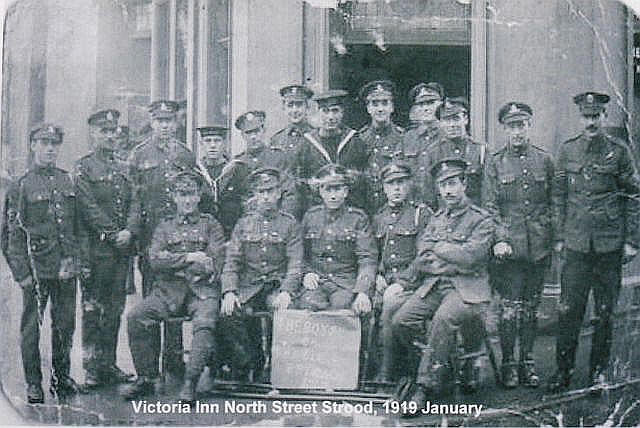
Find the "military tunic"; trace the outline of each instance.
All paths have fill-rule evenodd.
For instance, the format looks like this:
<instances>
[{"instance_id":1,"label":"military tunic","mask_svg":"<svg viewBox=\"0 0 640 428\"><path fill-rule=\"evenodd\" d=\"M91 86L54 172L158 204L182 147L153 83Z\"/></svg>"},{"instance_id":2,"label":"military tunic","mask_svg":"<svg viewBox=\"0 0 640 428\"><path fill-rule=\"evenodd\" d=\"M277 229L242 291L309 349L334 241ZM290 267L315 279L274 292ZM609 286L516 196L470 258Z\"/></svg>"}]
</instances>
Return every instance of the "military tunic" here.
<instances>
[{"instance_id":1,"label":"military tunic","mask_svg":"<svg viewBox=\"0 0 640 428\"><path fill-rule=\"evenodd\" d=\"M492 265L492 281L501 297L501 320L500 325L503 362L512 361L516 335L520 336L520 361L530 360L536 333L537 311L543 289L544 274L549 264L552 245L551 202L551 189L554 169L551 157L543 150L528 143L520 147L507 145L488 158L482 189L484 206L495 215L501 226L498 241L508 242L514 252L511 256Z\"/></svg>"},{"instance_id":2,"label":"military tunic","mask_svg":"<svg viewBox=\"0 0 640 428\"><path fill-rule=\"evenodd\" d=\"M316 310L329 309L348 309L357 293L363 293L370 296L375 279L375 274L377 267L377 250L368 218L362 210L344 205L336 211L330 211L323 205L310 208L302 222L304 249L304 259L303 274L316 273L320 278L318 289L312 290L304 290L300 298L299 307Z\"/></svg>"},{"instance_id":3,"label":"military tunic","mask_svg":"<svg viewBox=\"0 0 640 428\"><path fill-rule=\"evenodd\" d=\"M607 135L599 135L593 138L582 134L561 144L559 149L552 190L553 199L555 239L563 242L566 250L562 281L560 324L557 349L557 361L559 369L566 374L573 369L578 337L590 289L594 289L595 304L597 321L593 337L590 361L592 373L605 369L608 363L611 344L612 316L620 292L623 244L638 248L639 196L640 186L627 145L622 141Z\"/></svg>"},{"instance_id":4,"label":"military tunic","mask_svg":"<svg viewBox=\"0 0 640 428\"><path fill-rule=\"evenodd\" d=\"M70 258L77 262L78 255L77 246L76 196L72 179L65 170L55 167L33 166L9 190L7 201L8 237L7 250L7 260L15 281L19 282L30 276L38 279L39 287L33 284L23 290L23 309L20 326L21 338L21 353L26 383L40 385L42 378L39 342L40 336L39 310L44 310L50 295L51 299L53 368L58 378L70 376L70 352L75 325L75 313L76 291L75 279L61 280L59 276L62 261ZM73 270L74 266L68 266L66 270Z\"/></svg>"},{"instance_id":5,"label":"military tunic","mask_svg":"<svg viewBox=\"0 0 640 428\"><path fill-rule=\"evenodd\" d=\"M211 215L195 212L183 217L176 215L161 222L155 231L149 251L150 262L156 279L152 293L128 313L128 325L129 345L138 376L154 377L158 376L158 361L160 348L159 321L176 316L187 315L191 316L193 327L192 348L186 370L186 376L193 378L199 375L215 350L215 331L219 308L220 289L219 279L224 257L224 234L221 226ZM193 252L203 252L213 260L213 269L198 263L190 263L186 261L187 254Z\"/></svg>"},{"instance_id":6,"label":"military tunic","mask_svg":"<svg viewBox=\"0 0 640 428\"><path fill-rule=\"evenodd\" d=\"M228 245L222 279L222 293L234 292L242 303L242 309L231 316L222 318L220 330L225 343L231 350L238 368L246 370L258 365L262 356L259 351L260 335L259 320L249 317L254 311L271 311L271 302L280 291L287 291L293 299L298 290L300 281L302 257L302 243L300 226L291 214L281 211L275 211L264 214L250 211L237 222Z\"/></svg>"},{"instance_id":7,"label":"military tunic","mask_svg":"<svg viewBox=\"0 0 640 428\"><path fill-rule=\"evenodd\" d=\"M367 180L367 194L370 198L366 207L369 214L375 214L384 204L386 200L382 183L379 176L380 170L401 153L404 129L390 122L387 126L377 128L370 124L366 125L358 131L358 135L365 145L369 154L369 160L368 165L365 170L365 176Z\"/></svg>"},{"instance_id":8,"label":"military tunic","mask_svg":"<svg viewBox=\"0 0 640 428\"><path fill-rule=\"evenodd\" d=\"M82 284L84 369L95 372L115 366L116 360L116 350L121 317L126 301L126 284L132 250L132 245L124 249L120 249L115 246L116 233L127 228L127 220L131 203L132 188L127 176L126 167L115 157L113 152L101 150L81 158L76 164L75 179L79 220L86 231L86 252L89 261L90 277L82 279Z\"/></svg>"},{"instance_id":9,"label":"military tunic","mask_svg":"<svg viewBox=\"0 0 640 428\"><path fill-rule=\"evenodd\" d=\"M432 163L430 156L430 150L437 144L441 137L441 133L438 122L434 122L426 126L422 126L414 127L406 131L403 138L402 147L402 151L405 161L411 166L414 177L414 188L412 191L412 197L416 200L422 201L433 208L437 205L436 201L437 197L430 171Z\"/></svg>"},{"instance_id":10,"label":"military tunic","mask_svg":"<svg viewBox=\"0 0 640 428\"><path fill-rule=\"evenodd\" d=\"M449 359L456 347L453 328L461 328L467 351L477 350L483 336L478 329L478 321L483 319L486 313L491 294L488 279L487 266L489 251L495 240L495 224L488 212L465 201L454 210L441 209L432 216L426 228L419 238L417 246L418 256L412 264L401 276L399 281L406 289L419 285L418 289L395 314L392 321L394 336L406 346L410 346L416 338L428 345L421 358L417 379L417 383L432 388L442 387L442 377L450 367ZM431 321L429 332L424 331L426 321Z\"/></svg>"},{"instance_id":11,"label":"military tunic","mask_svg":"<svg viewBox=\"0 0 640 428\"><path fill-rule=\"evenodd\" d=\"M377 240L381 260L378 274L384 277L389 286L397 281L398 277L414 260L416 256L416 243L418 235L422 233L432 214L431 210L425 205L408 201L399 206L386 205L374 218L374 233ZM402 304L409 298L413 291L409 289L394 296L386 295L383 301L381 321L382 332L383 358L380 371L382 378L388 379L392 377L394 351L399 355L392 333L391 324L392 317Z\"/></svg>"}]
</instances>

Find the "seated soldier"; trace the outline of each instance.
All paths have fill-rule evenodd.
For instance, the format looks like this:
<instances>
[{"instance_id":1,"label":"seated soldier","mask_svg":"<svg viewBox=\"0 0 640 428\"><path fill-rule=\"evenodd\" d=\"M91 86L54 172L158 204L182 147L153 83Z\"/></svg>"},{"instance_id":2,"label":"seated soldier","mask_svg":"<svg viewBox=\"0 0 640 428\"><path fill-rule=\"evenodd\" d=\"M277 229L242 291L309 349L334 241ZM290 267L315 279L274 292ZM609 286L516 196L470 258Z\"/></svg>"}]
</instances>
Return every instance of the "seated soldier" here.
<instances>
[{"instance_id":1,"label":"seated soldier","mask_svg":"<svg viewBox=\"0 0 640 428\"><path fill-rule=\"evenodd\" d=\"M222 277L222 287L223 297L221 311L220 333L225 346L232 350L235 370L240 371L240 379L244 381L253 381L252 374L262 361L263 355L260 349L260 320L250 317L255 312L287 308L298 287L300 279L302 252L301 234L299 224L291 214L278 210L279 201L282 195L282 189L279 170L264 168L255 171L250 177L250 187L254 193L251 209L240 218L234 228L228 245ZM266 380L268 373L264 372L262 379ZM268 345L262 351L268 352Z\"/></svg>"},{"instance_id":2,"label":"seated soldier","mask_svg":"<svg viewBox=\"0 0 640 428\"><path fill-rule=\"evenodd\" d=\"M400 351L392 336L391 321L394 314L416 289L409 287L405 288L397 282L399 275L407 269L416 256L416 239L425 228L428 221L433 213L425 204L407 200L413 184L413 174L409 165L403 162L394 162L383 168L380 175L387 203L374 218L374 231L380 253L380 261L376 285L376 293L384 293L382 300L381 330L383 350L383 357L378 374L378 381L384 383L393 381L400 368L404 366L403 362L394 361L394 357L407 354Z\"/></svg>"},{"instance_id":3,"label":"seated soldier","mask_svg":"<svg viewBox=\"0 0 640 428\"><path fill-rule=\"evenodd\" d=\"M370 312L371 308L370 293L375 279L377 251L367 216L363 211L346 205L345 201L349 192L349 181L346 170L341 166L330 164L320 168L311 184L317 186L324 204L310 208L303 218L304 260L303 268L304 276L303 281L304 289L297 303L297 307L310 310L341 309L352 308L357 314Z\"/></svg>"},{"instance_id":4,"label":"seated soldier","mask_svg":"<svg viewBox=\"0 0 640 428\"><path fill-rule=\"evenodd\" d=\"M192 348L186 370L184 384L179 397L184 402L194 402L196 382L215 349L214 332L219 310L219 287L218 282L223 260L224 248L224 237L222 227L211 215L201 213L197 210L202 184L200 175L190 171L183 171L174 178L173 198L177 208L176 215L163 220L155 230L149 251L150 264L156 279L151 293L128 314L128 327L129 345L138 377L136 381L123 390L123 396L127 399L134 399L153 392L155 381L158 376L158 365L160 345L159 322L175 316L189 315L192 319L193 331Z\"/></svg>"},{"instance_id":5,"label":"seated soldier","mask_svg":"<svg viewBox=\"0 0 640 428\"><path fill-rule=\"evenodd\" d=\"M398 282L406 287L416 283L421 285L393 317L392 326L394 336L407 346L416 341L424 343L416 380L418 386L412 398L420 408L425 405L426 400L447 391L447 379L451 374L452 365L450 361L456 350L456 330L461 329L465 343L465 349L469 352L477 350L483 337L481 327L490 299L487 269L489 251L494 240L495 230L494 222L488 212L471 204L465 195L466 185L465 174L466 162L460 158L443 158L433 166L432 173L444 206L432 216L417 243L418 257L401 277ZM428 331L424 331L426 322L431 322Z\"/></svg>"}]
</instances>

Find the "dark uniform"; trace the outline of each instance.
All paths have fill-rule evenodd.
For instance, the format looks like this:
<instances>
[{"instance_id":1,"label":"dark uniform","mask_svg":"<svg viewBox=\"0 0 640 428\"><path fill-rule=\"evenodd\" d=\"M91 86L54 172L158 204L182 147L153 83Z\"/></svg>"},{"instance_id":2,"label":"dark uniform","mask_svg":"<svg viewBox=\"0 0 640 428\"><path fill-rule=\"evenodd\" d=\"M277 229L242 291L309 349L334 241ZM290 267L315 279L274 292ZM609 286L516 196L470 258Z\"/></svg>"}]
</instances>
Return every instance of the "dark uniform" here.
<instances>
[{"instance_id":1,"label":"dark uniform","mask_svg":"<svg viewBox=\"0 0 640 428\"><path fill-rule=\"evenodd\" d=\"M374 234L377 239L380 257L378 272L383 278L387 286L398 282L399 277L410 265L416 257L416 246L417 238L423 231L433 211L424 204L407 200L400 205L392 205L388 202L373 219ZM381 322L382 332L383 358L379 374L380 381L389 381L402 365L394 365L394 355L401 355L397 351L397 346L393 338L391 326L392 317L398 309L410 296L414 290L410 288L402 291L397 294L385 294L383 300ZM413 173L408 165L401 163L393 163L382 169L380 180L384 182L401 179L410 180Z\"/></svg>"},{"instance_id":2,"label":"dark uniform","mask_svg":"<svg viewBox=\"0 0 640 428\"><path fill-rule=\"evenodd\" d=\"M262 359L258 345L260 341L260 321L250 316L255 312L271 310L273 299L281 292L286 291L292 296L296 294L300 280L302 257L302 244L300 226L292 215L283 211L274 210L264 213L254 211L246 213L237 223L227 246L226 257L222 277L222 294L235 293L242 307L230 316L221 318L221 332L226 345L230 345L234 358L234 364L239 371L246 375L252 369L257 368ZM263 169L257 171L251 176L252 186L261 189L270 189L281 185L278 170Z\"/></svg>"},{"instance_id":3,"label":"dark uniform","mask_svg":"<svg viewBox=\"0 0 640 428\"><path fill-rule=\"evenodd\" d=\"M468 135L463 135L462 137L454 138L448 138L443 136L437 144L430 149L430 159L435 160L441 159L445 157L461 157L467 162L468 166L465 175L467 183L467 195L473 204L480 205L482 196L481 191L486 151L486 145L475 141ZM467 102L463 97L447 98L444 103L438 110L438 116L440 120L457 115L465 115L469 118L469 110Z\"/></svg>"},{"instance_id":4,"label":"dark uniform","mask_svg":"<svg viewBox=\"0 0 640 428\"><path fill-rule=\"evenodd\" d=\"M366 207L368 213L375 214L386 203L380 175L382 169L401 153L404 129L390 121L380 125L372 119L370 123L361 128L358 132L358 136L366 146L366 150L369 154L369 161L365 171L368 187L368 193L369 200ZM366 84L360 89L360 98L368 104L384 102L389 103L393 106L393 98L395 90L395 86L391 81L373 81Z\"/></svg>"},{"instance_id":5,"label":"dark uniform","mask_svg":"<svg viewBox=\"0 0 640 428\"><path fill-rule=\"evenodd\" d=\"M155 282L151 294L129 312L127 319L129 343L133 360L139 380L125 395L130 398L149 392L152 385L150 381L158 376L160 344L159 335L159 321L187 314L192 319L193 331L192 348L185 375L185 388L181 394L185 401L192 401L196 382L215 349L215 330L219 307L219 278L224 258L224 234L221 226L212 216L195 211L185 215L175 214L160 223L154 233L149 252L150 263L154 273ZM176 192L199 193L198 175L193 172L179 173L173 186ZM211 265L199 262L189 262L188 255L200 252L206 254L212 261Z\"/></svg>"},{"instance_id":6,"label":"dark uniform","mask_svg":"<svg viewBox=\"0 0 640 428\"><path fill-rule=\"evenodd\" d=\"M466 351L475 351L480 344L483 336L478 328L486 313L491 294L488 279L487 266L489 251L494 241L495 224L488 212L471 204L467 198L463 198L461 205L452 210L443 207L433 215L418 240L417 247L418 256L412 265L405 272L399 282L407 288L416 283L419 287L393 317L392 326L396 338L409 347L417 337L427 345L423 350L416 380L422 395L414 398L420 406L424 405L427 391L440 391L451 371L450 358L456 348L455 329L462 329ZM434 175L438 181L463 174L466 165L462 159L450 160L446 159L434 164ZM426 320L431 322L428 332L424 332Z\"/></svg>"},{"instance_id":7,"label":"dark uniform","mask_svg":"<svg viewBox=\"0 0 640 428\"><path fill-rule=\"evenodd\" d=\"M313 178L320 168L329 164L338 164L361 173L366 169L370 157L366 146L358 135L357 131L341 125L338 129L327 130L323 129L316 129L304 135L305 141L298 152L294 165L294 170L299 183L303 183L305 187L303 192L308 198L301 202L303 213L311 206L320 203L319 199L313 197L314 193L308 185L308 180ZM314 100L318 103L318 108L330 107L338 105L342 107L344 99L347 95L347 91L337 90L332 90L315 96ZM363 177L358 177L355 182L349 200L355 207L364 208L367 204L366 184Z\"/></svg>"},{"instance_id":8,"label":"dark uniform","mask_svg":"<svg viewBox=\"0 0 640 428\"><path fill-rule=\"evenodd\" d=\"M611 345L612 320L621 285L621 271L623 259L623 247L627 245L634 249L638 248L638 230L639 208L638 203L639 183L627 145L622 141L601 132L591 138L586 132L563 143L559 149L553 186L554 227L556 232L556 241L564 241L565 257L561 281L562 288L556 356L559 372L550 385L552 389L567 388L574 365L576 349L589 292L592 288L594 292L596 322L592 342L590 361L591 375L595 382L600 382L608 364ZM580 106L581 114L588 120L600 120L605 105L609 99L607 95L588 92L575 97L574 102Z\"/></svg>"},{"instance_id":9,"label":"dark uniform","mask_svg":"<svg viewBox=\"0 0 640 428\"><path fill-rule=\"evenodd\" d=\"M87 248L83 248L88 259L90 276L82 280L83 332L83 365L87 373L86 384L118 380L123 380L124 374L116 366L116 350L121 316L124 310L126 298L126 285L132 251L131 244L126 248L117 248L115 242L118 232L126 229L131 200L132 188L128 180L126 167L118 158L114 150L97 147L95 152L83 157L75 165L75 181L78 209L78 217L86 233ZM104 128L117 128L117 117L112 110L97 112L89 118L89 125Z\"/></svg>"},{"instance_id":10,"label":"dark uniform","mask_svg":"<svg viewBox=\"0 0 640 428\"><path fill-rule=\"evenodd\" d=\"M553 165L550 154L526 141L519 145L508 144L488 159L483 187L483 204L499 221L502 233L498 239L509 244L513 253L504 260L500 260L492 266L492 281L501 298L501 317L500 324L503 370L502 380L506 386L515 387L518 382L528 386L538 386L539 380L535 373L532 353L536 332L538 307L543 289L544 273L549 266L552 242L551 207L551 188L553 176ZM508 103L499 111L499 121L504 124L519 122L525 127L532 115L531 107L522 103ZM515 364L513 355L516 337L520 338L519 365Z\"/></svg>"},{"instance_id":11,"label":"dark uniform","mask_svg":"<svg viewBox=\"0 0 640 428\"><path fill-rule=\"evenodd\" d=\"M304 289L299 299L298 308L317 310L332 309L349 309L358 292L370 296L375 279L375 274L377 267L377 249L368 218L362 210L348 206L344 203L338 210L330 210L324 204L309 209L302 222L304 249L303 274L316 273L320 279L317 289ZM318 172L318 185L334 185L347 184L346 177L338 166L328 165Z\"/></svg>"},{"instance_id":12,"label":"dark uniform","mask_svg":"<svg viewBox=\"0 0 640 428\"><path fill-rule=\"evenodd\" d=\"M430 150L440 141L441 135L439 122L435 120L427 123L412 123L403 136L402 151L405 160L411 166L414 176L414 189L412 193L413 198L423 202L431 207L435 207L437 198L430 171L431 162L430 157ZM412 88L408 95L412 104L423 103L432 103L442 101L445 92L438 83L421 83Z\"/></svg>"},{"instance_id":13,"label":"dark uniform","mask_svg":"<svg viewBox=\"0 0 640 428\"><path fill-rule=\"evenodd\" d=\"M7 201L8 236L7 249L7 260L15 281L21 282L31 276L33 280L31 284L23 289L23 309L20 326L21 340L20 346L25 378L28 386L27 393L29 403L39 403L44 401L41 385L42 379L39 342L40 336L40 327L49 296L51 297L52 338L52 393L75 392L77 387L70 377L70 352L75 326L76 278L60 279L61 271L76 275L77 251L76 196L72 178L65 170L52 166L33 165L9 190ZM54 144L62 144L63 129L50 124L43 124L30 132L30 141L43 140L52 140Z\"/></svg>"}]
</instances>

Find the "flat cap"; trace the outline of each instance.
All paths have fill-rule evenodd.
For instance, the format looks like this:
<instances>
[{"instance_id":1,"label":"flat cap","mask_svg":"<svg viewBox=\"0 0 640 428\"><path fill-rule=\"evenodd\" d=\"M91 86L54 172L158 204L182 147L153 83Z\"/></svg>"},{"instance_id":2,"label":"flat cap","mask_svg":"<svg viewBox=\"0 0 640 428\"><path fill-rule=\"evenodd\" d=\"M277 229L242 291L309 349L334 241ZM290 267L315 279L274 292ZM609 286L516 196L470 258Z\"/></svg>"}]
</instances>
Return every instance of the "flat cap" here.
<instances>
[{"instance_id":1,"label":"flat cap","mask_svg":"<svg viewBox=\"0 0 640 428\"><path fill-rule=\"evenodd\" d=\"M105 110L98 111L89 116L88 123L90 126L94 126L102 128L107 128L112 129L117 128L120 115L120 111L113 109L107 109Z\"/></svg>"},{"instance_id":2,"label":"flat cap","mask_svg":"<svg viewBox=\"0 0 640 428\"><path fill-rule=\"evenodd\" d=\"M367 101L373 99L389 99L393 98L395 91L395 85L392 81L386 80L376 80L367 83L363 85L359 92L359 98L364 101Z\"/></svg>"},{"instance_id":3,"label":"flat cap","mask_svg":"<svg viewBox=\"0 0 640 428\"><path fill-rule=\"evenodd\" d=\"M234 124L237 129L244 132L250 131L258 128L264 125L266 118L266 113L263 111L249 111L239 116L236 120Z\"/></svg>"},{"instance_id":4,"label":"flat cap","mask_svg":"<svg viewBox=\"0 0 640 428\"><path fill-rule=\"evenodd\" d=\"M219 136L224 137L227 135L228 129L226 126L218 125L211 125L209 126L204 126L196 128L202 137L213 136Z\"/></svg>"},{"instance_id":5,"label":"flat cap","mask_svg":"<svg viewBox=\"0 0 640 428\"><path fill-rule=\"evenodd\" d=\"M467 100L463 97L455 97L451 98L446 98L443 103L438 109L436 113L438 119L441 119L454 116L463 113L468 115L469 109L469 105Z\"/></svg>"},{"instance_id":6,"label":"flat cap","mask_svg":"<svg viewBox=\"0 0 640 428\"><path fill-rule=\"evenodd\" d=\"M573 99L574 103L578 105L580 110L581 114L596 114L600 113L605 110L605 106L609 101L610 99L609 95L590 91L576 95Z\"/></svg>"},{"instance_id":7,"label":"flat cap","mask_svg":"<svg viewBox=\"0 0 640 428\"><path fill-rule=\"evenodd\" d=\"M174 118L176 113L178 109L178 103L174 101L170 100L158 100L151 103L149 107L149 112L153 118Z\"/></svg>"},{"instance_id":8,"label":"flat cap","mask_svg":"<svg viewBox=\"0 0 640 428\"><path fill-rule=\"evenodd\" d=\"M441 100L445 97L445 92L443 86L436 82L430 82L428 83L419 83L409 90L408 95L409 100L411 104L414 104L431 100Z\"/></svg>"},{"instance_id":9,"label":"flat cap","mask_svg":"<svg viewBox=\"0 0 640 428\"><path fill-rule=\"evenodd\" d=\"M407 163L399 161L395 161L390 163L383 168L380 173L381 180L386 183L390 182L397 179L404 178L409 178L413 176L411 168Z\"/></svg>"},{"instance_id":10,"label":"flat cap","mask_svg":"<svg viewBox=\"0 0 640 428\"><path fill-rule=\"evenodd\" d=\"M448 157L448 156L437 160L433 165L431 169L431 174L438 182L446 179L464 174L467 167L467 162L462 158L458 156L454 157Z\"/></svg>"},{"instance_id":11,"label":"flat cap","mask_svg":"<svg viewBox=\"0 0 640 428\"><path fill-rule=\"evenodd\" d=\"M262 168L253 172L250 177L249 181L253 190L268 190L279 186L280 182L280 173L277 169L271 168Z\"/></svg>"},{"instance_id":12,"label":"flat cap","mask_svg":"<svg viewBox=\"0 0 640 428\"><path fill-rule=\"evenodd\" d=\"M302 85L295 84L291 84L283 87L279 90L280 96L285 99L290 100L295 100L306 101L312 98L314 94L312 90Z\"/></svg>"},{"instance_id":13,"label":"flat cap","mask_svg":"<svg viewBox=\"0 0 640 428\"><path fill-rule=\"evenodd\" d=\"M30 132L29 137L30 141L41 140L39 139L51 140L56 143L61 144L63 141L64 132L62 128L58 126L51 123L44 123L34 126Z\"/></svg>"},{"instance_id":14,"label":"flat cap","mask_svg":"<svg viewBox=\"0 0 640 428\"><path fill-rule=\"evenodd\" d=\"M316 95L312 99L317 102L319 107L323 107L337 105L341 105L345 103L345 98L349 95L347 91L339 89L332 89Z\"/></svg>"},{"instance_id":15,"label":"flat cap","mask_svg":"<svg viewBox=\"0 0 640 428\"><path fill-rule=\"evenodd\" d=\"M528 105L524 103L518 102L510 102L506 104L499 110L498 117L499 122L505 124L517 121L521 121L525 120L530 119L533 114L532 108Z\"/></svg>"}]
</instances>

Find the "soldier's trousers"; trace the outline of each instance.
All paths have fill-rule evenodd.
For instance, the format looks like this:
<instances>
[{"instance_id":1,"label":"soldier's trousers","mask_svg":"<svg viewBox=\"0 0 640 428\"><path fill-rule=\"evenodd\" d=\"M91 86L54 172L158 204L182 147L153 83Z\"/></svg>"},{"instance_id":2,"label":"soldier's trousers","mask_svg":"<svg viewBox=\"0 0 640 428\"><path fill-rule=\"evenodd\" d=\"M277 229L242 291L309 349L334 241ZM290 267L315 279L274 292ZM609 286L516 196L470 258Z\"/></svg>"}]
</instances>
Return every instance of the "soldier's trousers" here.
<instances>
[{"instance_id":1,"label":"soldier's trousers","mask_svg":"<svg viewBox=\"0 0 640 428\"><path fill-rule=\"evenodd\" d=\"M547 257L537 262L531 262L524 260L506 260L495 264L492 270L492 282L500 296L500 312L499 329L503 363L513 362L513 357L516 338L519 337L520 343L520 351L519 360L524 361L532 359L532 352L537 330L537 310L540 302L543 289L544 275L549 263L549 258Z\"/></svg>"},{"instance_id":2,"label":"soldier's trousers","mask_svg":"<svg viewBox=\"0 0 640 428\"><path fill-rule=\"evenodd\" d=\"M414 340L420 341L426 346L422 351L416 379L416 383L437 391L446 387L453 365L451 359L455 354L457 347L456 332L461 331L466 352L476 351L481 345L484 337L483 327L484 323L484 315L488 309L488 303L466 303L455 288L449 283L437 283L427 294L423 293L421 288L416 291L398 311L393 318L392 325L394 335L406 346L411 346ZM427 332L425 325L430 320L430 325Z\"/></svg>"},{"instance_id":3,"label":"soldier's trousers","mask_svg":"<svg viewBox=\"0 0 640 428\"><path fill-rule=\"evenodd\" d=\"M215 351L215 331L219 308L219 297L200 299L189 290L166 290L162 287L155 287L147 297L129 312L127 319L128 325L129 344L135 368L138 376L157 377L159 373L160 333L159 322L171 317L189 315L192 321L193 336L191 353L186 369L186 376L193 378L198 377Z\"/></svg>"},{"instance_id":4,"label":"soldier's trousers","mask_svg":"<svg viewBox=\"0 0 640 428\"><path fill-rule=\"evenodd\" d=\"M334 284L324 280L316 289L312 290L304 289L298 298L295 305L297 309L306 309L315 311L322 310L331 310L350 309L356 295L353 290L342 288Z\"/></svg>"},{"instance_id":5,"label":"soldier's trousers","mask_svg":"<svg viewBox=\"0 0 640 428\"><path fill-rule=\"evenodd\" d=\"M109 257L94 258L91 263L91 277L82 283L83 326L82 330L83 352L83 364L84 370L98 372L102 369L108 368L116 363L116 351L121 318L126 303L126 282L129 271L129 257L113 254Z\"/></svg>"},{"instance_id":6,"label":"soldier's trousers","mask_svg":"<svg viewBox=\"0 0 640 428\"><path fill-rule=\"evenodd\" d=\"M55 376L68 376L70 369L70 351L75 328L76 284L75 280L40 279L40 306L45 309L50 296L51 300L50 310L52 323L52 363ZM21 334L21 353L26 382L30 384L40 384L42 380L41 363L39 343L40 335L40 327L38 319L38 304L37 293L35 285L23 289L23 309L20 328Z\"/></svg>"},{"instance_id":7,"label":"soldier's trousers","mask_svg":"<svg viewBox=\"0 0 640 428\"><path fill-rule=\"evenodd\" d=\"M564 372L568 372L573 369L575 362L575 355L589 293L593 289L595 308L594 332L592 339L590 362L591 373L597 370L605 370L608 364L612 340L612 318L621 288L622 251L599 253L594 252L586 253L577 252L567 249L561 279L561 300L560 304L556 356L558 369Z\"/></svg>"},{"instance_id":8,"label":"soldier's trousers","mask_svg":"<svg viewBox=\"0 0 640 428\"><path fill-rule=\"evenodd\" d=\"M398 342L393 334L392 323L393 317L402 306L410 297L414 291L405 291L390 296L385 294L383 304L381 317L382 355L382 362L379 372L380 376L388 380L393 379L395 374L399 373L403 363L396 357L402 354L406 354L406 352L401 352L402 344Z\"/></svg>"}]
</instances>

